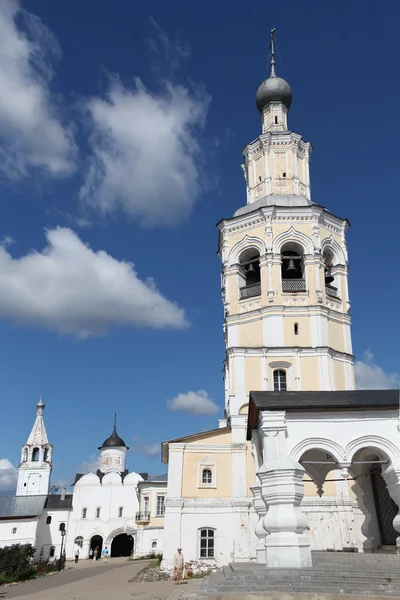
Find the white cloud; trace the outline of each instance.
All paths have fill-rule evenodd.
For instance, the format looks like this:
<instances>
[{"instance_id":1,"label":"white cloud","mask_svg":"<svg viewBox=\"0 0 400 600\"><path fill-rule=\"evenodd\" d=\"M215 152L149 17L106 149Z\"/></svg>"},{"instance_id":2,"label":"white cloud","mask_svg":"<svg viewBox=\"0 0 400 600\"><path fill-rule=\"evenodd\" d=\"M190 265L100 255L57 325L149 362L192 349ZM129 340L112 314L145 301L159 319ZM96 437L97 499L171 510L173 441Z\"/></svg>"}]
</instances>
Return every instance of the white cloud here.
<instances>
[{"instance_id":1,"label":"white cloud","mask_svg":"<svg viewBox=\"0 0 400 600\"><path fill-rule=\"evenodd\" d=\"M205 122L209 99L202 90L194 92L182 86L166 82L161 93L155 94L146 89L139 78L131 89L124 87L118 77L110 78L110 88L105 98L94 97L86 103L92 130L90 141L93 155L89 161L84 184L79 193L86 205L98 210L102 215L118 209L137 219L145 226L173 225L186 217L201 192L199 131Z\"/></svg>"},{"instance_id":2,"label":"white cloud","mask_svg":"<svg viewBox=\"0 0 400 600\"><path fill-rule=\"evenodd\" d=\"M57 114L57 105L50 92L49 84L53 74L51 67L51 59L60 55L60 50L56 39L39 18L21 10L18 0L1 0L0 6L0 171L5 177L16 179L25 176L31 167L41 168L54 176L68 175L74 168L76 148L70 128L63 125ZM16 24L16 17L22 18L27 29L23 32Z\"/></svg>"},{"instance_id":3,"label":"white cloud","mask_svg":"<svg viewBox=\"0 0 400 600\"><path fill-rule=\"evenodd\" d=\"M216 414L219 410L219 408L215 402L209 397L207 391L201 390L196 392L190 391L186 393L182 393L168 401L167 405L170 410L178 410L197 415L209 415Z\"/></svg>"},{"instance_id":4,"label":"white cloud","mask_svg":"<svg viewBox=\"0 0 400 600\"><path fill-rule=\"evenodd\" d=\"M158 443L153 443L155 444L143 445L143 452L145 455L150 457L154 457L160 454L160 444Z\"/></svg>"},{"instance_id":5,"label":"white cloud","mask_svg":"<svg viewBox=\"0 0 400 600\"><path fill-rule=\"evenodd\" d=\"M100 465L100 459L99 455L96 454L92 454L87 461L83 461L80 466L78 470L79 474L80 473L86 474L91 472L95 472L99 469Z\"/></svg>"},{"instance_id":6,"label":"white cloud","mask_svg":"<svg viewBox=\"0 0 400 600\"><path fill-rule=\"evenodd\" d=\"M132 263L117 260L104 251L94 251L71 230L65 227L46 231L47 245L41 252L33 251L19 258L12 258L6 245L0 246L0 317L16 324L28 324L61 333L69 333L81 338L103 334L112 326L150 327L156 329L183 328L187 325L183 310L160 294L152 280L141 281L138 277Z\"/></svg>"},{"instance_id":7,"label":"white cloud","mask_svg":"<svg viewBox=\"0 0 400 600\"><path fill-rule=\"evenodd\" d=\"M375 363L373 354L368 349L363 356L363 360L355 362L355 371L356 385L357 389L393 389L400 388L400 374L395 372L389 373L385 372L382 368Z\"/></svg>"},{"instance_id":8,"label":"white cloud","mask_svg":"<svg viewBox=\"0 0 400 600\"><path fill-rule=\"evenodd\" d=\"M3 458L0 461L0 493L4 493L11 492L15 491L18 475L18 470L13 465L9 459Z\"/></svg>"}]
</instances>

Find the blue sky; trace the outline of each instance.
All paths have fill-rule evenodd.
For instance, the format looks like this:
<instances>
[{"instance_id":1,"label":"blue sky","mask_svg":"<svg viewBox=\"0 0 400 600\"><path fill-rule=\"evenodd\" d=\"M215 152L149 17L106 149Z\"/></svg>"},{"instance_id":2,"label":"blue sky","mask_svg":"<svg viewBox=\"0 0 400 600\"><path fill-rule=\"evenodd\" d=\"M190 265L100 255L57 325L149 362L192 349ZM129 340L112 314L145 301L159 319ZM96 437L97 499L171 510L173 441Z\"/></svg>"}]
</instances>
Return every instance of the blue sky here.
<instances>
[{"instance_id":1,"label":"blue sky","mask_svg":"<svg viewBox=\"0 0 400 600\"><path fill-rule=\"evenodd\" d=\"M35 405L41 392L46 403L45 422L54 449L54 481L71 482L76 471L93 465L99 444L111 433L114 410L118 415L118 432L130 446L128 467L138 471L163 472L158 450L159 441L214 427L223 411L222 363L224 356L216 223L246 203L240 150L261 132L254 94L267 72L270 27L277 28L277 72L292 85L293 100L288 126L313 143L312 199L353 223L348 236L354 348L360 387L398 387L398 321L395 309L400 286L397 271L399 203L398 182L398 82L397 3L354 2L262 3L201 2L145 3L71 0L65 5L48 0L3 0L0 6L0 234L0 344L2 359L0 386L4 418L0 440L0 491L12 488L20 452L35 418Z\"/></svg>"}]
</instances>

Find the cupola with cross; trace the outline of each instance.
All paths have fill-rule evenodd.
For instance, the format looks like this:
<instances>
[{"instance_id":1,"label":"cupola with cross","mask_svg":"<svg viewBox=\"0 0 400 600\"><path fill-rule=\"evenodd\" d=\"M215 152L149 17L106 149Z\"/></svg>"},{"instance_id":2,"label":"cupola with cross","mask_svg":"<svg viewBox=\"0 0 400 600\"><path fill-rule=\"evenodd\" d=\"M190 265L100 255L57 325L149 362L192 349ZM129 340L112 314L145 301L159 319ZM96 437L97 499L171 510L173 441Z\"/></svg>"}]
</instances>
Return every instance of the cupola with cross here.
<instances>
[{"instance_id":1,"label":"cupola with cross","mask_svg":"<svg viewBox=\"0 0 400 600\"><path fill-rule=\"evenodd\" d=\"M39 401L36 406L36 418L27 442L23 445L21 453L21 461L19 467L16 496L30 495L48 495L52 465L52 454L53 446L49 444L43 418L43 414L45 405L41 396Z\"/></svg>"},{"instance_id":2,"label":"cupola with cross","mask_svg":"<svg viewBox=\"0 0 400 600\"><path fill-rule=\"evenodd\" d=\"M288 83L275 74L275 30L271 30L271 74L258 89L256 103L261 116L261 134L243 150L247 198L247 204L236 211L233 217L219 221L219 254L222 260L222 295L224 304L226 355L224 371L226 418L245 413L249 392L259 390L354 390L354 373L350 326L348 286L348 259L345 236L349 223L311 200L309 165L312 145L288 129L287 117L292 101L292 92Z\"/></svg>"}]
</instances>

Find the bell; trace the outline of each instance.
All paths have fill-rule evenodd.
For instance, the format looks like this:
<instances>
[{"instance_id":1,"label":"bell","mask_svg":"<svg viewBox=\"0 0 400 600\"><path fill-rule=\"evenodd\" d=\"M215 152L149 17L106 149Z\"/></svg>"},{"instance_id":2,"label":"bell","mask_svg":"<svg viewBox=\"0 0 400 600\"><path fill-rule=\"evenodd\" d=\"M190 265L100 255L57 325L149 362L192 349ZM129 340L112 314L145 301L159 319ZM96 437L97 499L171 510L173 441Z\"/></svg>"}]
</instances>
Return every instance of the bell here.
<instances>
[{"instance_id":1,"label":"bell","mask_svg":"<svg viewBox=\"0 0 400 600\"><path fill-rule=\"evenodd\" d=\"M253 263L250 263L250 264L247 269L247 273L250 274L248 273L253 273L255 272L255 268Z\"/></svg>"},{"instance_id":2,"label":"bell","mask_svg":"<svg viewBox=\"0 0 400 600\"><path fill-rule=\"evenodd\" d=\"M331 275L331 271L330 267L326 267L325 272L325 282L326 284L330 284L334 281L334 277Z\"/></svg>"},{"instance_id":3,"label":"bell","mask_svg":"<svg viewBox=\"0 0 400 600\"><path fill-rule=\"evenodd\" d=\"M258 283L259 279L257 272L253 263L250 263L247 268L246 273L246 281L247 285L252 285L250 284Z\"/></svg>"},{"instance_id":4,"label":"bell","mask_svg":"<svg viewBox=\"0 0 400 600\"><path fill-rule=\"evenodd\" d=\"M297 269L295 263L293 259L289 259L288 266L286 270L286 272L293 271L297 271Z\"/></svg>"}]
</instances>

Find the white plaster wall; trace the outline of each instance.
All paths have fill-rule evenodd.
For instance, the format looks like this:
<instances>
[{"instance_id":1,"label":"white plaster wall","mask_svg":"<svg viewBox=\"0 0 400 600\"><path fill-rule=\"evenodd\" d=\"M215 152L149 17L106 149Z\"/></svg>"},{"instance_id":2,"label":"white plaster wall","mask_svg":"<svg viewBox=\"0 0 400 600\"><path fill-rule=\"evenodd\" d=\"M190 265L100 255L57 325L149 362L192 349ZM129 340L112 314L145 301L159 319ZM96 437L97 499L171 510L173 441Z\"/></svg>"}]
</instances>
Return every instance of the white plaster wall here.
<instances>
[{"instance_id":1,"label":"white plaster wall","mask_svg":"<svg viewBox=\"0 0 400 600\"><path fill-rule=\"evenodd\" d=\"M134 536L134 549L136 545L136 532L137 526L135 520L136 513L139 509L137 493L137 482L142 479L137 473L131 473L126 476L123 482L119 473L113 472L105 475L101 482L96 474L88 474L83 477L75 484L73 498L73 508L67 533L67 558L72 558L75 548L74 541L76 537L80 536L84 537L84 545L81 551L81 558L87 558L89 553L90 541L93 535L101 535L103 539L103 547L108 544L109 550L113 538L120 533L127 533ZM88 509L86 519L82 518L82 508ZM123 506L123 517L118 517L118 508ZM100 517L96 518L96 507L101 508Z\"/></svg>"},{"instance_id":2,"label":"white plaster wall","mask_svg":"<svg viewBox=\"0 0 400 600\"><path fill-rule=\"evenodd\" d=\"M36 545L36 538L38 522L38 518L34 518L30 519L0 520L0 547L9 546L15 544L29 544ZM14 535L12 532L13 528L17 528L17 531Z\"/></svg>"},{"instance_id":3,"label":"white plaster wall","mask_svg":"<svg viewBox=\"0 0 400 600\"><path fill-rule=\"evenodd\" d=\"M140 556L147 555L153 552L156 554L163 553L164 527L147 527L137 531L137 547L135 552L135 556ZM153 542L157 544L156 548L151 547Z\"/></svg>"},{"instance_id":4,"label":"white plaster wall","mask_svg":"<svg viewBox=\"0 0 400 600\"><path fill-rule=\"evenodd\" d=\"M71 512L70 510L50 510L45 509L39 519L37 532L36 551L37 549L35 558L39 559L41 552L44 560L48 559L51 547L55 546L55 558L59 558L61 550L61 541L60 524L64 523L67 532L64 541L64 546L68 537L69 523ZM46 524L47 517L51 517L51 524Z\"/></svg>"}]
</instances>

